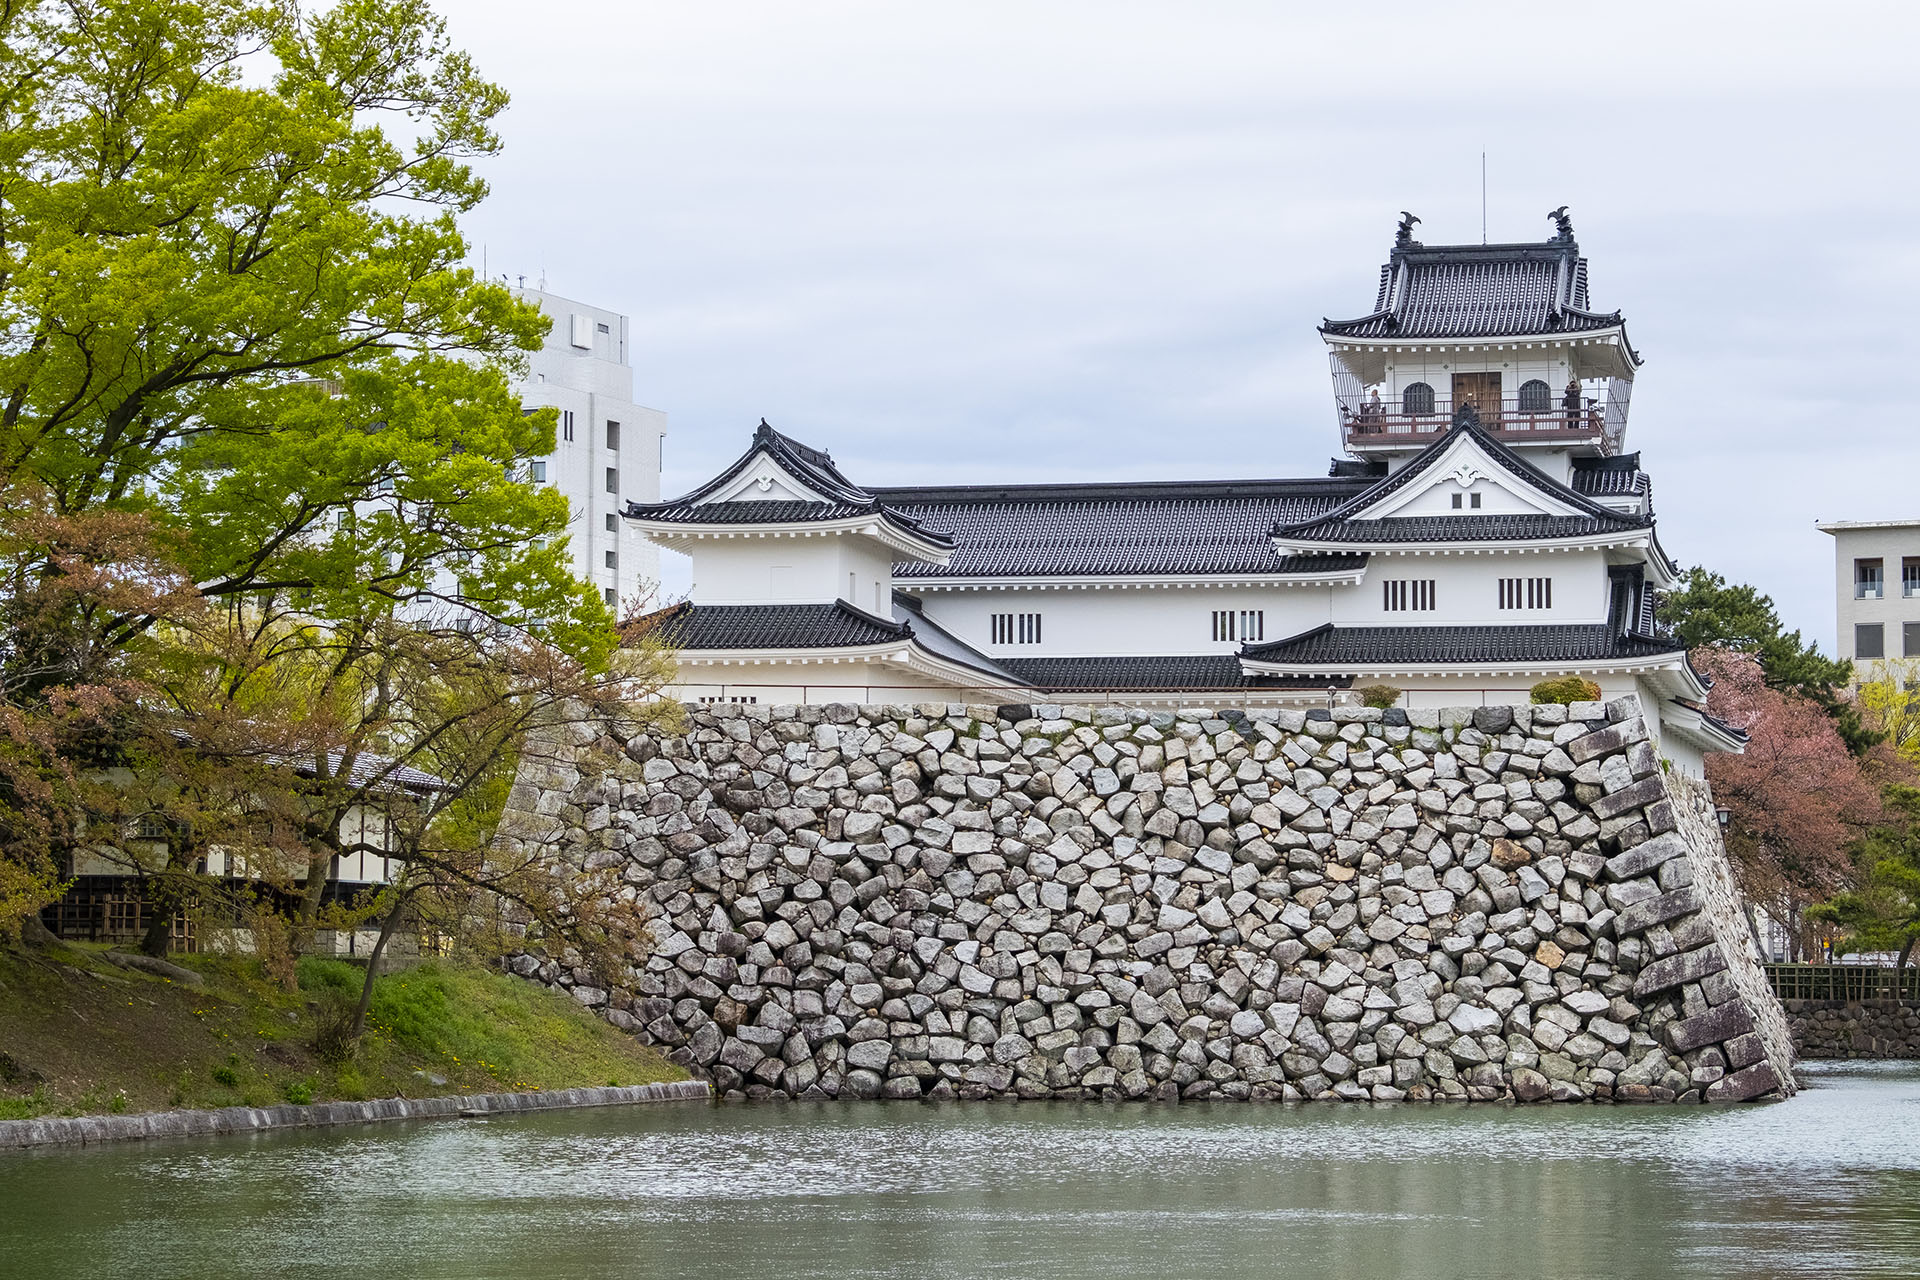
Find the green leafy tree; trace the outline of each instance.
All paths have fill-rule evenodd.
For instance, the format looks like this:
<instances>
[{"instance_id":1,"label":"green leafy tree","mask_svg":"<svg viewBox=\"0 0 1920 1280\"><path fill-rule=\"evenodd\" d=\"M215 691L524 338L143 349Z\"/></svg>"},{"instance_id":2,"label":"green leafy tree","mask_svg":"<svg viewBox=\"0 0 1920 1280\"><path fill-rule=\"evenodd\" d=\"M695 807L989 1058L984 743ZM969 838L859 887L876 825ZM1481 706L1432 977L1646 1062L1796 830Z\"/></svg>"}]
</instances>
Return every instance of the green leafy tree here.
<instances>
[{"instance_id":1,"label":"green leafy tree","mask_svg":"<svg viewBox=\"0 0 1920 1280\"><path fill-rule=\"evenodd\" d=\"M527 460L554 448L554 411L522 412L510 383L547 328L539 311L473 274L458 219L487 193L472 164L499 149L492 123L508 99L455 48L425 0L342 0L321 11L251 0L0 0L0 570L0 696L0 928L46 901L78 833L115 825L115 804L97 804L90 827L85 781L127 745L187 741L207 766L163 798L176 829L192 831L194 810L264 786L250 770L294 760L311 762L270 835L319 868L339 829L328 817L365 796L364 755L407 761L436 739L420 684L395 697L393 666L439 643L465 642L507 671L535 651L588 675L608 671L618 641L605 603L570 571L565 498L527 482Z\"/></svg>"},{"instance_id":2,"label":"green leafy tree","mask_svg":"<svg viewBox=\"0 0 1920 1280\"><path fill-rule=\"evenodd\" d=\"M1786 631L1769 596L1749 585L1728 583L1722 575L1697 567L1685 571L1674 587L1662 595L1656 609L1658 621L1690 649L1713 647L1756 656L1768 687L1808 698L1832 718L1844 744L1857 756L1881 740L1881 735L1866 726L1843 692L1852 677L1852 663L1826 658L1797 631Z\"/></svg>"},{"instance_id":3,"label":"green leafy tree","mask_svg":"<svg viewBox=\"0 0 1920 1280\"><path fill-rule=\"evenodd\" d=\"M1895 950L1900 967L1908 962L1920 937L1920 787L1893 783L1882 790L1889 823L1874 827L1861 841L1858 858L1866 873L1859 887L1844 891L1806 912L1809 919L1837 926L1845 935L1833 944L1837 954Z\"/></svg>"}]
</instances>

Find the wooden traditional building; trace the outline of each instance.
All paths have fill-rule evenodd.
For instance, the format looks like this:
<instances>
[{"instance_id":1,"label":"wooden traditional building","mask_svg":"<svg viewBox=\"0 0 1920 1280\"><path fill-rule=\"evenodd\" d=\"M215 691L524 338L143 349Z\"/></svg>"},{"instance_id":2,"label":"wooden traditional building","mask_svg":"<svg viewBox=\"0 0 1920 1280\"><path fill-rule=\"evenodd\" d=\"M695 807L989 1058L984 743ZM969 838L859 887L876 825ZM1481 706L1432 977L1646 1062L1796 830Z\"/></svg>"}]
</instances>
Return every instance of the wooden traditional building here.
<instances>
[{"instance_id":1,"label":"wooden traditional building","mask_svg":"<svg viewBox=\"0 0 1920 1280\"><path fill-rule=\"evenodd\" d=\"M1620 314L1590 307L1587 266L1562 208L1553 238L1532 244L1423 246L1403 220L1369 314L1319 328L1330 353L1342 456L1320 478L1150 483L861 487L828 456L761 423L745 453L713 480L673 502L628 505L627 516L650 540L693 557L692 598L656 617L663 636L679 649L682 695L692 700L774 703L955 700L1237 706L1324 705L1362 683L1391 683L1410 707L1525 702L1534 682L1570 674L1593 679L1607 696L1640 693L1665 756L1695 774L1706 751L1740 749L1741 736L1704 714L1705 682L1653 620L1653 593L1673 580L1675 566L1658 541L1649 477L1625 446L1631 387L1640 363Z\"/></svg>"}]
</instances>

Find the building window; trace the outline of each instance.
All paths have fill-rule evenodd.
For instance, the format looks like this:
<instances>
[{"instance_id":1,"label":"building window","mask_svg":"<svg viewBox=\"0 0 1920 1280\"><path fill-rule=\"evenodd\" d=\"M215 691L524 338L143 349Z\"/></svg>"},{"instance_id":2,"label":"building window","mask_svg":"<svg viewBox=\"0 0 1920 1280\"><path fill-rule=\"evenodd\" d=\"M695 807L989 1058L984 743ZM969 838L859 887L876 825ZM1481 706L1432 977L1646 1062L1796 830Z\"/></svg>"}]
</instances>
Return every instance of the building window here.
<instances>
[{"instance_id":1,"label":"building window","mask_svg":"<svg viewBox=\"0 0 1920 1280\"><path fill-rule=\"evenodd\" d=\"M1435 609L1435 580L1387 580L1383 582L1383 609L1390 612L1409 611L1431 611Z\"/></svg>"},{"instance_id":2,"label":"building window","mask_svg":"<svg viewBox=\"0 0 1920 1280\"><path fill-rule=\"evenodd\" d=\"M614 421L608 421L605 427L606 448L615 451L620 450L621 423Z\"/></svg>"},{"instance_id":3,"label":"building window","mask_svg":"<svg viewBox=\"0 0 1920 1280\"><path fill-rule=\"evenodd\" d=\"M1428 415L1434 413L1435 393L1431 386L1423 382L1415 382L1404 389L1402 395L1403 412L1410 415Z\"/></svg>"},{"instance_id":4,"label":"building window","mask_svg":"<svg viewBox=\"0 0 1920 1280\"><path fill-rule=\"evenodd\" d=\"M605 530L609 533L618 533L618 516L612 512L605 515Z\"/></svg>"},{"instance_id":5,"label":"building window","mask_svg":"<svg viewBox=\"0 0 1920 1280\"><path fill-rule=\"evenodd\" d=\"M1534 379L1521 384L1518 393L1518 408L1521 413L1540 414L1550 412L1551 389L1545 381Z\"/></svg>"},{"instance_id":6,"label":"building window","mask_svg":"<svg viewBox=\"0 0 1920 1280\"><path fill-rule=\"evenodd\" d=\"M1452 497L1451 505L1453 509L1462 509L1463 505L1472 509L1479 509L1482 505L1482 495L1477 492L1468 494L1454 493Z\"/></svg>"},{"instance_id":7,"label":"building window","mask_svg":"<svg viewBox=\"0 0 1920 1280\"><path fill-rule=\"evenodd\" d=\"M1498 580L1498 608L1505 610L1527 609L1531 610L1550 609L1552 605L1552 579L1548 577L1503 577Z\"/></svg>"},{"instance_id":8,"label":"building window","mask_svg":"<svg viewBox=\"0 0 1920 1280\"><path fill-rule=\"evenodd\" d=\"M575 416L572 410L562 410L560 414L562 439L567 442L575 441Z\"/></svg>"},{"instance_id":9,"label":"building window","mask_svg":"<svg viewBox=\"0 0 1920 1280\"><path fill-rule=\"evenodd\" d=\"M610 587L602 589L605 602L609 607L617 607L618 603L618 594L615 588Z\"/></svg>"},{"instance_id":10,"label":"building window","mask_svg":"<svg viewBox=\"0 0 1920 1280\"><path fill-rule=\"evenodd\" d=\"M1001 645L1014 644L1037 644L1041 642L1041 613L996 613L991 616L992 643Z\"/></svg>"},{"instance_id":11,"label":"building window","mask_svg":"<svg viewBox=\"0 0 1920 1280\"><path fill-rule=\"evenodd\" d=\"M534 460L529 463L529 479L536 484L545 483L547 478L547 463L543 460Z\"/></svg>"},{"instance_id":12,"label":"building window","mask_svg":"<svg viewBox=\"0 0 1920 1280\"><path fill-rule=\"evenodd\" d=\"M1920 558L1907 557L1902 560L1902 594L1908 598L1920 596Z\"/></svg>"},{"instance_id":13,"label":"building window","mask_svg":"<svg viewBox=\"0 0 1920 1280\"><path fill-rule=\"evenodd\" d=\"M614 550L606 550L604 554L605 567L609 569L618 569L618 553Z\"/></svg>"},{"instance_id":14,"label":"building window","mask_svg":"<svg viewBox=\"0 0 1920 1280\"><path fill-rule=\"evenodd\" d=\"M601 334L610 334L610 326L606 323L596 323L596 331Z\"/></svg>"},{"instance_id":15,"label":"building window","mask_svg":"<svg viewBox=\"0 0 1920 1280\"><path fill-rule=\"evenodd\" d=\"M1855 599L1879 599L1883 597L1884 577L1883 561L1879 558L1855 560Z\"/></svg>"},{"instance_id":16,"label":"building window","mask_svg":"<svg viewBox=\"0 0 1920 1280\"><path fill-rule=\"evenodd\" d=\"M1214 641L1264 641L1264 610L1214 610L1212 614L1212 633Z\"/></svg>"},{"instance_id":17,"label":"building window","mask_svg":"<svg viewBox=\"0 0 1920 1280\"><path fill-rule=\"evenodd\" d=\"M1884 629L1882 624L1855 624L1855 636L1854 657L1860 659L1877 659L1884 658Z\"/></svg>"},{"instance_id":18,"label":"building window","mask_svg":"<svg viewBox=\"0 0 1920 1280\"><path fill-rule=\"evenodd\" d=\"M710 705L757 705L758 701L757 696L725 696L721 695L711 696L702 695L699 699L700 703Z\"/></svg>"},{"instance_id":19,"label":"building window","mask_svg":"<svg viewBox=\"0 0 1920 1280\"><path fill-rule=\"evenodd\" d=\"M605 490L611 494L617 494L619 485L619 473L617 468L610 467L605 469Z\"/></svg>"},{"instance_id":20,"label":"building window","mask_svg":"<svg viewBox=\"0 0 1920 1280\"><path fill-rule=\"evenodd\" d=\"M1910 658L1920 658L1920 623L1912 622L1903 623L1903 656Z\"/></svg>"}]
</instances>

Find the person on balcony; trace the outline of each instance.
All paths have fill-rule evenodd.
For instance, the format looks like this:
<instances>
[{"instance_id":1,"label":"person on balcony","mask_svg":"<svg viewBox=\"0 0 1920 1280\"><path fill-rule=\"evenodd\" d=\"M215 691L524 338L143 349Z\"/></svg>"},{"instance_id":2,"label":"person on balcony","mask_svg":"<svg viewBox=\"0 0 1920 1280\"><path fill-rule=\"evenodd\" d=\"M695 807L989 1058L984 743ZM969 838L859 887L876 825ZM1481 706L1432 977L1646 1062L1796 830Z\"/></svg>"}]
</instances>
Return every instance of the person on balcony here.
<instances>
[{"instance_id":1,"label":"person on balcony","mask_svg":"<svg viewBox=\"0 0 1920 1280\"><path fill-rule=\"evenodd\" d=\"M1377 386L1371 392L1369 400L1363 405L1361 413L1362 430L1371 433L1380 431L1385 412Z\"/></svg>"},{"instance_id":2,"label":"person on balcony","mask_svg":"<svg viewBox=\"0 0 1920 1280\"><path fill-rule=\"evenodd\" d=\"M1564 393L1563 404L1566 426L1569 430L1576 429L1581 425L1583 402L1580 384L1577 379L1570 379Z\"/></svg>"}]
</instances>

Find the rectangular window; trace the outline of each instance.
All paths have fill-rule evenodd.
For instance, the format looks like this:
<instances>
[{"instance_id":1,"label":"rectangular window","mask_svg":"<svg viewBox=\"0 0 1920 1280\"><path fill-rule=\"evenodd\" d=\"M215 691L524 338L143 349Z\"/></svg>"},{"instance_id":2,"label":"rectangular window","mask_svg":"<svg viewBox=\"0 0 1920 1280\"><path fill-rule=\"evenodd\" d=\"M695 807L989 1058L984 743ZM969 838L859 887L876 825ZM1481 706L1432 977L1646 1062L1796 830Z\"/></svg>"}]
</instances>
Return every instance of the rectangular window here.
<instances>
[{"instance_id":1,"label":"rectangular window","mask_svg":"<svg viewBox=\"0 0 1920 1280\"><path fill-rule=\"evenodd\" d=\"M604 554L605 567L609 569L618 569L618 553L614 550L606 550Z\"/></svg>"},{"instance_id":2,"label":"rectangular window","mask_svg":"<svg viewBox=\"0 0 1920 1280\"><path fill-rule=\"evenodd\" d=\"M1459 493L1455 493L1451 495L1451 508L1460 510L1463 506L1463 495Z\"/></svg>"},{"instance_id":3,"label":"rectangular window","mask_svg":"<svg viewBox=\"0 0 1920 1280\"><path fill-rule=\"evenodd\" d=\"M547 482L547 463L542 460L534 460L529 463L529 477L532 482L538 484Z\"/></svg>"},{"instance_id":4,"label":"rectangular window","mask_svg":"<svg viewBox=\"0 0 1920 1280\"><path fill-rule=\"evenodd\" d=\"M610 326L606 323L597 323L596 328L597 332L603 334L610 334Z\"/></svg>"},{"instance_id":5,"label":"rectangular window","mask_svg":"<svg viewBox=\"0 0 1920 1280\"><path fill-rule=\"evenodd\" d=\"M605 515L605 528L608 533L618 533L618 516L612 512Z\"/></svg>"},{"instance_id":6,"label":"rectangular window","mask_svg":"<svg viewBox=\"0 0 1920 1280\"><path fill-rule=\"evenodd\" d=\"M996 613L991 616L992 643L1001 645L1014 644L1037 644L1041 642L1041 613Z\"/></svg>"},{"instance_id":7,"label":"rectangular window","mask_svg":"<svg viewBox=\"0 0 1920 1280\"><path fill-rule=\"evenodd\" d=\"M1910 658L1920 658L1920 623L1912 622L1903 623L1903 656Z\"/></svg>"},{"instance_id":8,"label":"rectangular window","mask_svg":"<svg viewBox=\"0 0 1920 1280\"><path fill-rule=\"evenodd\" d=\"M608 493L617 495L619 486L619 473L617 468L610 467L605 469L605 488Z\"/></svg>"},{"instance_id":9,"label":"rectangular window","mask_svg":"<svg viewBox=\"0 0 1920 1280\"><path fill-rule=\"evenodd\" d=\"M1902 560L1902 594L1907 597L1920 597L1920 558L1907 557Z\"/></svg>"},{"instance_id":10,"label":"rectangular window","mask_svg":"<svg viewBox=\"0 0 1920 1280\"><path fill-rule=\"evenodd\" d=\"M609 420L606 424L605 430L606 448L615 451L620 450L621 423Z\"/></svg>"},{"instance_id":11,"label":"rectangular window","mask_svg":"<svg viewBox=\"0 0 1920 1280\"><path fill-rule=\"evenodd\" d=\"M610 607L617 607L618 603L618 594L615 588L609 587L603 589L603 596L606 604Z\"/></svg>"},{"instance_id":12,"label":"rectangular window","mask_svg":"<svg viewBox=\"0 0 1920 1280\"><path fill-rule=\"evenodd\" d=\"M1212 637L1214 641L1231 641L1236 639L1236 616L1233 610L1214 610L1212 614Z\"/></svg>"},{"instance_id":13,"label":"rectangular window","mask_svg":"<svg viewBox=\"0 0 1920 1280\"><path fill-rule=\"evenodd\" d=\"M1884 657L1884 629L1882 624L1855 624L1855 635L1854 657L1860 659L1879 659Z\"/></svg>"},{"instance_id":14,"label":"rectangular window","mask_svg":"<svg viewBox=\"0 0 1920 1280\"><path fill-rule=\"evenodd\" d=\"M570 442L575 441L575 416L572 410L562 410L560 415L561 423L561 432L563 441Z\"/></svg>"},{"instance_id":15,"label":"rectangular window","mask_svg":"<svg viewBox=\"0 0 1920 1280\"><path fill-rule=\"evenodd\" d=\"M1855 599L1880 599L1883 595L1884 575L1883 562L1879 558L1855 560Z\"/></svg>"},{"instance_id":16,"label":"rectangular window","mask_svg":"<svg viewBox=\"0 0 1920 1280\"><path fill-rule=\"evenodd\" d=\"M1498 579L1498 608L1505 610L1529 609L1534 610L1550 609L1552 605L1552 581L1551 577L1503 578Z\"/></svg>"},{"instance_id":17,"label":"rectangular window","mask_svg":"<svg viewBox=\"0 0 1920 1280\"><path fill-rule=\"evenodd\" d=\"M1241 610L1240 615L1240 637L1247 642L1264 640L1264 610Z\"/></svg>"},{"instance_id":18,"label":"rectangular window","mask_svg":"<svg viewBox=\"0 0 1920 1280\"><path fill-rule=\"evenodd\" d=\"M1415 580L1383 580L1383 609L1390 612L1409 611L1433 611L1436 606L1436 581L1429 579Z\"/></svg>"}]
</instances>

